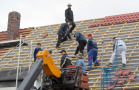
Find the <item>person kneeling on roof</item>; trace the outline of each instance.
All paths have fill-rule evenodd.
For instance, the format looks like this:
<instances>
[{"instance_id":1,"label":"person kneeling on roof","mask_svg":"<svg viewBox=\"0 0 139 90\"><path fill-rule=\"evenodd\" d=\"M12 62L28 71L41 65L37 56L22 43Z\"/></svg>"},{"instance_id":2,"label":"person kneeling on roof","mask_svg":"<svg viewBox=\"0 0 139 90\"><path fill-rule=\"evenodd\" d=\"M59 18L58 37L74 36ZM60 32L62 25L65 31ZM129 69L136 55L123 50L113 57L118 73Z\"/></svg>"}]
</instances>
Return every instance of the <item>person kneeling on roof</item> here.
<instances>
[{"instance_id":1,"label":"person kneeling on roof","mask_svg":"<svg viewBox=\"0 0 139 90\"><path fill-rule=\"evenodd\" d=\"M88 41L87 45L88 59L88 69L89 71L92 67L92 65L93 61L95 65L93 66L99 66L99 62L97 60L97 51L98 49L96 39L95 41L92 37L92 34L88 34Z\"/></svg>"},{"instance_id":2,"label":"person kneeling on roof","mask_svg":"<svg viewBox=\"0 0 139 90\"><path fill-rule=\"evenodd\" d=\"M113 64L116 54L120 53L119 54L121 55L122 59L123 68L125 65L126 67L126 49L127 51L126 45L124 41L118 38L114 37L113 40L113 51L112 55L108 64L108 66Z\"/></svg>"},{"instance_id":3,"label":"person kneeling on roof","mask_svg":"<svg viewBox=\"0 0 139 90\"><path fill-rule=\"evenodd\" d=\"M86 67L85 63L83 59L83 56L80 52L78 55L78 60L76 61L76 65L81 66L82 66L81 71L81 72L85 74L86 72L85 71Z\"/></svg>"},{"instance_id":4,"label":"person kneeling on roof","mask_svg":"<svg viewBox=\"0 0 139 90\"><path fill-rule=\"evenodd\" d=\"M62 56L61 59L60 67L62 68L66 68L67 66L72 65L71 61L65 50L61 50L60 52Z\"/></svg>"},{"instance_id":5,"label":"person kneeling on roof","mask_svg":"<svg viewBox=\"0 0 139 90\"><path fill-rule=\"evenodd\" d=\"M67 40L67 36L69 36L68 30L69 28L70 25L71 27L71 22L69 22L61 24L60 29L59 28L57 35L58 33L58 38L56 46L56 48L61 48L59 47L61 42L63 42Z\"/></svg>"}]
</instances>

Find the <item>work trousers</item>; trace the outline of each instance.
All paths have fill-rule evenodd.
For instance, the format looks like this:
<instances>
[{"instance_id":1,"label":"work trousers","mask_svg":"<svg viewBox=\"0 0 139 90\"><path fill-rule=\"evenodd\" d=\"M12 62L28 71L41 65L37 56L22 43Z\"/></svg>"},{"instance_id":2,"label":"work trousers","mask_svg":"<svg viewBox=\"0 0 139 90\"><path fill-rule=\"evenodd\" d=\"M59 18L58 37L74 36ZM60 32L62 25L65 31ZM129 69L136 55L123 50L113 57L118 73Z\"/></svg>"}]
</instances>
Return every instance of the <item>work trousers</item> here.
<instances>
[{"instance_id":1,"label":"work trousers","mask_svg":"<svg viewBox=\"0 0 139 90\"><path fill-rule=\"evenodd\" d=\"M113 63L115 58L116 52L118 51L117 55L118 54L120 54L122 58L122 63L125 64L126 64L126 51L124 47L122 46L117 46L119 47L115 50L114 51L112 54L111 58L110 59L110 63ZM117 58L118 58L118 57L117 56Z\"/></svg>"},{"instance_id":2,"label":"work trousers","mask_svg":"<svg viewBox=\"0 0 139 90\"><path fill-rule=\"evenodd\" d=\"M73 30L76 26L77 25L73 22L75 21L70 21L72 26L69 30L69 33L72 33ZM66 20L66 22L67 22L67 21Z\"/></svg>"},{"instance_id":3,"label":"work trousers","mask_svg":"<svg viewBox=\"0 0 139 90\"><path fill-rule=\"evenodd\" d=\"M86 40L83 40L79 41L79 46L78 44L77 48L75 52L75 55L78 54L79 50L80 52L81 53L84 55L83 51L85 46L86 46L87 42Z\"/></svg>"},{"instance_id":4,"label":"work trousers","mask_svg":"<svg viewBox=\"0 0 139 90\"><path fill-rule=\"evenodd\" d=\"M59 35L58 34L58 38L56 46L60 46L61 42L63 42L67 40L67 36Z\"/></svg>"},{"instance_id":5,"label":"work trousers","mask_svg":"<svg viewBox=\"0 0 139 90\"><path fill-rule=\"evenodd\" d=\"M66 39L68 37L70 40L71 38L70 34L70 30L69 28L66 35Z\"/></svg>"},{"instance_id":6,"label":"work trousers","mask_svg":"<svg viewBox=\"0 0 139 90\"><path fill-rule=\"evenodd\" d=\"M89 50L88 57L88 69L91 69L92 68L92 64L94 61L94 65L97 61L97 50Z\"/></svg>"}]
</instances>

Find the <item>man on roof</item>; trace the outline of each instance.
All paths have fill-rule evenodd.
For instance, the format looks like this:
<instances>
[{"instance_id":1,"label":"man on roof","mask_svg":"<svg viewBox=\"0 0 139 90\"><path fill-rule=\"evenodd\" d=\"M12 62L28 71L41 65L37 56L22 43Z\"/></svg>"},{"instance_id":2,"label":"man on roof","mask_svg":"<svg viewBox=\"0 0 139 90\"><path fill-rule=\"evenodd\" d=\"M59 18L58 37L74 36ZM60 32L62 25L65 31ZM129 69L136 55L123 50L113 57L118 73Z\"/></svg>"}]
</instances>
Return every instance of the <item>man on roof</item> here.
<instances>
[{"instance_id":1,"label":"man on roof","mask_svg":"<svg viewBox=\"0 0 139 90\"><path fill-rule=\"evenodd\" d=\"M68 36L67 32L71 24L71 22L69 22L61 24L60 28L59 29L57 35L58 33L58 38L56 46L56 48L61 48L59 47L61 42L63 42L67 40L67 36Z\"/></svg>"},{"instance_id":2,"label":"man on roof","mask_svg":"<svg viewBox=\"0 0 139 90\"><path fill-rule=\"evenodd\" d=\"M75 64L75 65L82 66L81 71L82 73L86 74L86 70L85 72L86 67L83 57L83 56L80 52L77 57L78 57L78 59Z\"/></svg>"},{"instance_id":3,"label":"man on roof","mask_svg":"<svg viewBox=\"0 0 139 90\"><path fill-rule=\"evenodd\" d=\"M73 33L72 32L75 27L76 26L74 22L74 18L73 11L71 9L72 4L71 6L70 2L67 6L69 7L65 10L65 21L68 22L70 21L72 26L69 30L69 33Z\"/></svg>"},{"instance_id":4,"label":"man on roof","mask_svg":"<svg viewBox=\"0 0 139 90\"><path fill-rule=\"evenodd\" d=\"M65 68L70 65L72 65L72 63L68 55L67 56L67 52L65 50L61 50L60 52L62 56L61 59L60 66L61 68Z\"/></svg>"},{"instance_id":5,"label":"man on roof","mask_svg":"<svg viewBox=\"0 0 139 90\"><path fill-rule=\"evenodd\" d=\"M116 54L120 54L122 58L122 65L123 63L122 67L125 67L126 65L126 50L127 50L125 42L119 38L114 37L113 40L113 51L112 55L108 64L108 66L113 64L113 63L115 59ZM117 58L118 58L118 57L117 56Z\"/></svg>"},{"instance_id":6,"label":"man on roof","mask_svg":"<svg viewBox=\"0 0 139 90\"><path fill-rule=\"evenodd\" d=\"M97 60L97 51L98 49L96 40L92 38L92 34L88 34L88 41L87 45L88 59L88 70L91 70L92 68L92 63L94 63L94 66L99 66L99 62Z\"/></svg>"},{"instance_id":7,"label":"man on roof","mask_svg":"<svg viewBox=\"0 0 139 90\"><path fill-rule=\"evenodd\" d=\"M36 47L33 51L34 63L36 60L36 56L39 51L42 51L41 44L42 43L37 43Z\"/></svg>"},{"instance_id":8,"label":"man on roof","mask_svg":"<svg viewBox=\"0 0 139 90\"><path fill-rule=\"evenodd\" d=\"M75 38L76 36L76 40L78 43L78 45L74 55L75 55L75 58L78 53L80 50L80 54L81 52L84 57L84 52L83 52L85 45L86 47L87 41L85 37L82 33L78 32L76 32L74 36Z\"/></svg>"}]
</instances>

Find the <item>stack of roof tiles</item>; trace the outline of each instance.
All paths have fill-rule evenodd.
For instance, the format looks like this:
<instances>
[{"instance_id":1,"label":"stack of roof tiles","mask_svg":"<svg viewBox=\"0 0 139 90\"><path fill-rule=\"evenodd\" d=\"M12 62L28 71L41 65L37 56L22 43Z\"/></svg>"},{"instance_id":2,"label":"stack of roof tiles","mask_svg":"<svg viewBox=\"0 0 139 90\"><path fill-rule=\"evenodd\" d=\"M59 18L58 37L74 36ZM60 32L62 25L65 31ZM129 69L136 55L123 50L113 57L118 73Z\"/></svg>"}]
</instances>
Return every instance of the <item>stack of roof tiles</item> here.
<instances>
[{"instance_id":1,"label":"stack of roof tiles","mask_svg":"<svg viewBox=\"0 0 139 90\"><path fill-rule=\"evenodd\" d=\"M109 90L113 89L116 85L117 84L122 86L125 82L126 80L131 79L129 80L135 79L136 75L137 74L133 74L129 75L131 71L128 69L126 70L121 70L117 72L116 72L115 76L117 77L112 78L109 84L108 89Z\"/></svg>"}]
</instances>

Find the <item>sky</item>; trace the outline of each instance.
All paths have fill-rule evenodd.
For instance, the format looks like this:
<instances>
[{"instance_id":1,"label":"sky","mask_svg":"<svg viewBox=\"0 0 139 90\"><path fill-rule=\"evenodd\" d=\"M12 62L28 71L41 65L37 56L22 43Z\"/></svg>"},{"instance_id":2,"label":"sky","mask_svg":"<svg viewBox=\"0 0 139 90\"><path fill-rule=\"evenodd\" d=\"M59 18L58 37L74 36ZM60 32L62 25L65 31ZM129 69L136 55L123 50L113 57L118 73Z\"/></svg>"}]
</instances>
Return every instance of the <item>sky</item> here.
<instances>
[{"instance_id":1,"label":"sky","mask_svg":"<svg viewBox=\"0 0 139 90\"><path fill-rule=\"evenodd\" d=\"M122 14L135 12L139 12L139 8L138 3L139 5L139 0L0 0L0 31L6 31L7 29L8 17L8 13L12 11L16 11L20 13L21 15L21 21L20 28L36 27L41 26L55 24L60 23L64 23L65 21L65 9L67 8L67 4L70 3L72 4L72 9L74 13L74 20L77 21L91 19L98 18L102 18L106 16L108 16Z\"/></svg>"}]
</instances>

